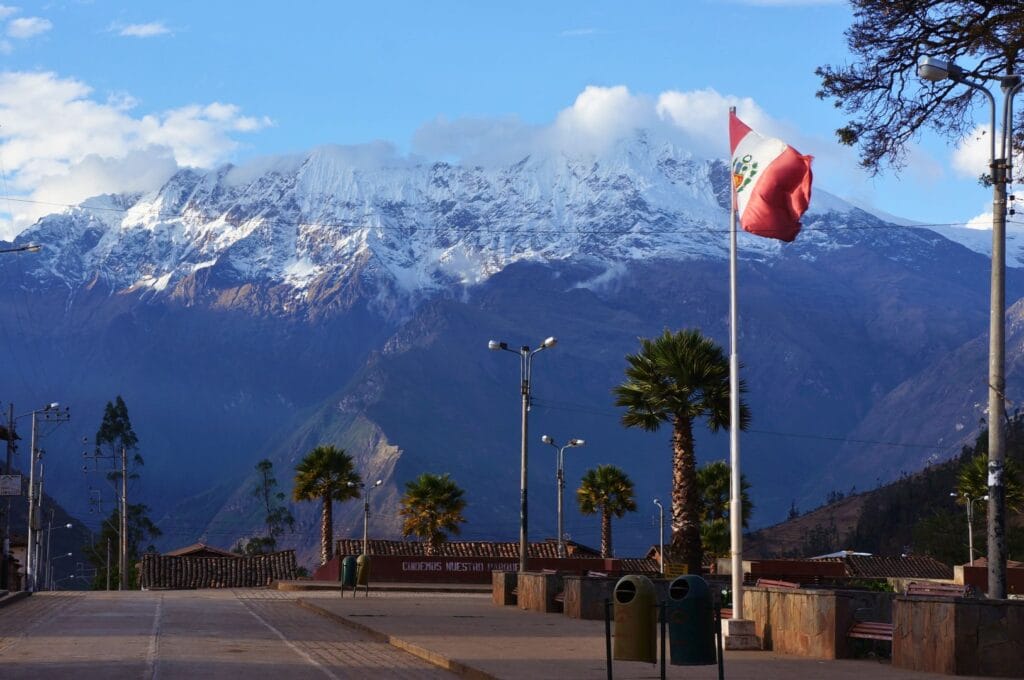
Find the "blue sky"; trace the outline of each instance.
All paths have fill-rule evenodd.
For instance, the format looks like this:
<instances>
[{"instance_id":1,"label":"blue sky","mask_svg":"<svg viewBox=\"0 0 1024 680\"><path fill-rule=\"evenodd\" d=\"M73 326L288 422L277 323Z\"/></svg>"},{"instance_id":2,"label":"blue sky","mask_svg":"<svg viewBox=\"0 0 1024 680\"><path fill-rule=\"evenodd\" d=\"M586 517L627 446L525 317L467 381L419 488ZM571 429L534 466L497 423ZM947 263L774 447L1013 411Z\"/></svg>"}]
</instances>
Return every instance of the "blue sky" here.
<instances>
[{"instance_id":1,"label":"blue sky","mask_svg":"<svg viewBox=\"0 0 1024 680\"><path fill-rule=\"evenodd\" d=\"M44 203L76 202L96 192L150 189L176 167L239 162L266 155L301 152L318 145L389 142L398 154L458 156L466 147L454 138L478 137L477 149L522 132L556 126L567 116L586 121L594 135L612 135L665 115L684 117L698 154L726 156L726 106L737 102L756 130L782 137L815 158L816 185L850 199L926 223L966 222L984 212L991 198L975 179L984 169L976 143L958 150L932 135L924 135L905 170L870 179L857 169L855 153L834 143L833 132L844 120L830 103L816 100L815 66L846 60L843 32L851 19L846 3L827 0L693 0L669 2L338 2L248 3L172 2L62 1L0 5L0 156L6 195L29 197L44 204L8 202L0 233L9 235L48 209Z\"/></svg>"}]
</instances>

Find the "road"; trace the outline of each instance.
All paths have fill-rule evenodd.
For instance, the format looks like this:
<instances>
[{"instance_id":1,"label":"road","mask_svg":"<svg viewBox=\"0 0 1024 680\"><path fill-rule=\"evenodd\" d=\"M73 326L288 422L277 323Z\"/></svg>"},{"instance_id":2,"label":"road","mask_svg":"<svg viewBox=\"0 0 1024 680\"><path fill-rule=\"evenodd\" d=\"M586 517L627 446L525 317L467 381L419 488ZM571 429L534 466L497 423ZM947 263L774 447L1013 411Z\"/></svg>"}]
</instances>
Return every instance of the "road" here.
<instances>
[{"instance_id":1,"label":"road","mask_svg":"<svg viewBox=\"0 0 1024 680\"><path fill-rule=\"evenodd\" d=\"M297 606L293 595L269 590L207 590L201 591L131 592L42 592L0 610L0 676L6 680L20 679L133 680L223 678L311 680L381 677L415 680L454 677L449 673L400 650Z\"/></svg>"}]
</instances>

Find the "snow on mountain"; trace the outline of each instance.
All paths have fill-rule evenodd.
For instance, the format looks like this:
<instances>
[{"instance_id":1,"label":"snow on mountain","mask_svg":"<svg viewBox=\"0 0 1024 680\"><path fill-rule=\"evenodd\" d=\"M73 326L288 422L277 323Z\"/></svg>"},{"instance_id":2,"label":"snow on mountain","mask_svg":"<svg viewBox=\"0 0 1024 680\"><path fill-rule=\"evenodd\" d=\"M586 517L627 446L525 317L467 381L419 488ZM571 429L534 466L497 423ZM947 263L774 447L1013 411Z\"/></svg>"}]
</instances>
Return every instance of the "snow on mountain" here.
<instances>
[{"instance_id":1,"label":"snow on mountain","mask_svg":"<svg viewBox=\"0 0 1024 680\"><path fill-rule=\"evenodd\" d=\"M48 246L38 261L46 274L73 288L98 279L114 290L137 289L164 293L203 269L215 270L222 281L259 281L292 289L292 300L300 304L314 283L352 276L384 277L388 288L418 295L449 286L478 284L514 261L586 259L604 264L610 272L618 262L646 258L721 258L727 256L729 170L723 161L698 159L669 142L654 143L642 131L598 158L552 154L498 167L469 167L400 157L373 147L320 147L305 155L266 159L241 167L226 166L207 172L180 170L157 192L144 196L100 196L64 213L47 217L18 237ZM834 233L814 226L859 209L817 188L800 243L809 247L838 248ZM740 247L744 257L767 258L779 252L780 242L741 234Z\"/></svg>"}]
</instances>

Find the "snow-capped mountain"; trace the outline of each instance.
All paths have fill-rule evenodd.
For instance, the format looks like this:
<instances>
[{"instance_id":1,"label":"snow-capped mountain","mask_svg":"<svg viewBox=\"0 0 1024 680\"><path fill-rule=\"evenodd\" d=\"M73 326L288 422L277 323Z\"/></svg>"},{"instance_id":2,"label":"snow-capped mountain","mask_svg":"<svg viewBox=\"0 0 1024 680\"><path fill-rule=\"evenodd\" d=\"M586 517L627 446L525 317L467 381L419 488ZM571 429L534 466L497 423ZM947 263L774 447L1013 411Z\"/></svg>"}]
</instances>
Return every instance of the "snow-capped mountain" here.
<instances>
[{"instance_id":1,"label":"snow-capped mountain","mask_svg":"<svg viewBox=\"0 0 1024 680\"><path fill-rule=\"evenodd\" d=\"M485 350L488 338L527 343L555 334L560 341L535 375L534 431L589 440L571 476L598 462L620 464L635 478L638 496L667 492L667 436L624 431L609 395L638 339L668 328L696 327L722 343L727 336L728 165L639 134L598 157L532 156L505 166L467 167L339 146L210 172L181 171L153 194L97 197L78 207L46 217L17 238L45 246L39 254L0 260L0 316L13 321L3 337L12 402L58 398L74 407L79 426L51 435L73 451L98 422L104 402L120 393L129 405L146 460L140 493L163 519L167 545L207 538L223 545L260 525L246 478L259 458L273 458L284 486L296 459L319 443L345 446L366 478L386 480L377 494L371 531L396 533L395 507L403 482L424 471L450 471L469 494L469 538L514 536L518 487L518 460L518 391L513 364ZM922 439L953 447L979 415L955 395L910 405L898 395L920 392L948 357L962 356L959 375L984 374L983 357L960 351L987 329L988 265L986 258L930 230L898 226L816 188L804 231L793 245L741 234L741 354L755 429L743 438L760 524L781 516L794 500L804 508L828 492L916 467ZM47 468L48 484L72 511L85 512L87 497L77 466ZM546 517L554 498L551 476L536 471L535 517ZM316 541L315 509L299 508L302 546ZM725 457L725 440L701 436L698 453L702 460ZM1024 295L1024 276L1010 270L1008 301ZM641 521L621 547L647 543ZM343 532L360 524L360 513L340 514ZM913 409L915 428L904 427L900 409ZM597 529L579 519L574 538ZM886 434L875 441L864 425Z\"/></svg>"},{"instance_id":2,"label":"snow-capped mountain","mask_svg":"<svg viewBox=\"0 0 1024 680\"><path fill-rule=\"evenodd\" d=\"M391 157L369 161L342 147L322 147L301 158L285 158L241 168L226 166L212 172L180 171L158 191L148 195L96 197L71 210L45 218L18 239L46 243L38 275L58 279L71 289L97 279L114 290L147 290L169 293L207 269L224 283L258 281L290 290L281 303L285 308L308 303L315 283L359 273L375 275L388 283L387 291L419 297L453 285L476 285L512 263L529 259L552 262L585 259L606 265L649 258L719 258L727 256L728 167L719 160L698 160L670 144L654 146L641 134L605 158L528 157L511 166L487 168L416 162ZM855 207L817 188L802 244L811 247L835 247L834 234L816 229L824 215L853 213ZM779 242L741 235L744 257L769 257L781 251Z\"/></svg>"}]
</instances>

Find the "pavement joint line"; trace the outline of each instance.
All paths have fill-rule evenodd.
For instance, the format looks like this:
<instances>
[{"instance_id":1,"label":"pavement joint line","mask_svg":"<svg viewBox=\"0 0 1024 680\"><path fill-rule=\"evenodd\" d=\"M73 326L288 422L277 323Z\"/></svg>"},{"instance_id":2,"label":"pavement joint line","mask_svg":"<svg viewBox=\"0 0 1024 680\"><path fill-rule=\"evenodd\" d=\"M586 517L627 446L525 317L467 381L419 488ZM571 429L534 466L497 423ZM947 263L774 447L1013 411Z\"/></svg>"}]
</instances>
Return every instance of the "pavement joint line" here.
<instances>
[{"instance_id":1,"label":"pavement joint line","mask_svg":"<svg viewBox=\"0 0 1024 680\"><path fill-rule=\"evenodd\" d=\"M304 598L296 598L295 604L326 618L363 633L378 641L386 643L424 660L436 666L454 673L469 680L501 680L495 676L479 669L447 657L405 640L376 630L370 627L318 606Z\"/></svg>"},{"instance_id":2,"label":"pavement joint line","mask_svg":"<svg viewBox=\"0 0 1024 680\"><path fill-rule=\"evenodd\" d=\"M157 680L158 674L158 659L159 639L164 598L162 593L158 599L154 614L153 625L151 631L149 645L147 650L146 667L146 672L145 677L149 680Z\"/></svg>"},{"instance_id":3,"label":"pavement joint line","mask_svg":"<svg viewBox=\"0 0 1024 680\"><path fill-rule=\"evenodd\" d=\"M252 606L251 607L244 597L240 597L236 591L236 596L238 600L248 612L270 630L292 650L308 662L323 672L326 676L332 680L342 680L336 675L332 671L319 662L308 653L290 640L279 630L258 614Z\"/></svg>"}]
</instances>

